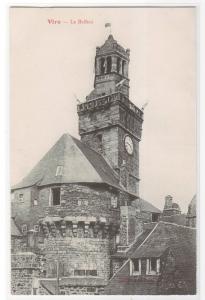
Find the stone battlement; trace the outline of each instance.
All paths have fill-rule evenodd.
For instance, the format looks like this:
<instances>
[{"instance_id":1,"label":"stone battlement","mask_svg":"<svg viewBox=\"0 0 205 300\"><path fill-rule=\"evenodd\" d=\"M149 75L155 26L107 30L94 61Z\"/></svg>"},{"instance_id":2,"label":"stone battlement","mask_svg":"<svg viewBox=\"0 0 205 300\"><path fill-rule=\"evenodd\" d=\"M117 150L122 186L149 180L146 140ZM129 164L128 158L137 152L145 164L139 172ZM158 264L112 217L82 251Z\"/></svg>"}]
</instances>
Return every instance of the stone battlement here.
<instances>
[{"instance_id":1,"label":"stone battlement","mask_svg":"<svg viewBox=\"0 0 205 300\"><path fill-rule=\"evenodd\" d=\"M142 111L129 100L124 94L120 92L117 92L115 93L97 98L96 99L85 102L78 105L77 106L77 110L79 115L82 112L95 110L100 109L107 107L112 104L116 102L118 102L127 107L132 111L135 116L143 120L143 111Z\"/></svg>"}]
</instances>

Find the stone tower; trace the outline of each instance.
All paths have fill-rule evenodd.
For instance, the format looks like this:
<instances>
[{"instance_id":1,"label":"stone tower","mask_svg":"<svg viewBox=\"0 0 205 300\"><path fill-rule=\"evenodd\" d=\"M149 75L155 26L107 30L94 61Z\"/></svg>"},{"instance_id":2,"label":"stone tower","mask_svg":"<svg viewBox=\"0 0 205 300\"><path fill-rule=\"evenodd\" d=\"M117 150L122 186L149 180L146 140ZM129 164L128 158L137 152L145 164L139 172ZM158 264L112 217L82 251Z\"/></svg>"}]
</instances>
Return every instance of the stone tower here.
<instances>
[{"instance_id":1,"label":"stone tower","mask_svg":"<svg viewBox=\"0 0 205 300\"><path fill-rule=\"evenodd\" d=\"M79 125L79 132L82 141L98 152L103 155L106 160L110 163L112 167L119 175L121 183L129 192L138 195L139 193L139 143L141 136L143 117L143 112L132 103L129 99L129 82L128 73L130 50L126 49L119 45L110 34L108 38L102 46L96 48L94 88L86 98L85 102L78 105Z\"/></svg>"}]
</instances>

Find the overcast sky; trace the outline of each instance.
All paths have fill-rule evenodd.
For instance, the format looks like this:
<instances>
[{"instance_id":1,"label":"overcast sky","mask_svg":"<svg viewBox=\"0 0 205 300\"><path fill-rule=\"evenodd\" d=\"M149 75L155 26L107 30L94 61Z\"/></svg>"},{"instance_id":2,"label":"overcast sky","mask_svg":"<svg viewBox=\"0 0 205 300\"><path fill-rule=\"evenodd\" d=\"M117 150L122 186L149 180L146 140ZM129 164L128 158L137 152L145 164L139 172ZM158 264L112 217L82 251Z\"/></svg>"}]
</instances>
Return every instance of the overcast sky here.
<instances>
[{"instance_id":1,"label":"overcast sky","mask_svg":"<svg viewBox=\"0 0 205 300\"><path fill-rule=\"evenodd\" d=\"M16 183L27 174L30 170L59 138L63 133L67 132L78 138L78 121L75 94L83 102L93 87L94 75L93 71L96 46L101 46L109 34L103 25L107 22L112 22L112 33L115 39L123 46L131 50L129 71L130 83L130 100L140 108L149 99L149 104L145 109L142 139L140 146L140 196L162 209L165 195L171 194L181 207L183 211L187 211L187 206L196 191L196 12L194 8L71 8L43 8L39 9L29 8L12 8L11 13L11 83L11 184ZM92 24L71 24L70 20L77 21L78 19L90 21ZM60 24L49 24L48 19L60 20Z\"/></svg>"}]
</instances>

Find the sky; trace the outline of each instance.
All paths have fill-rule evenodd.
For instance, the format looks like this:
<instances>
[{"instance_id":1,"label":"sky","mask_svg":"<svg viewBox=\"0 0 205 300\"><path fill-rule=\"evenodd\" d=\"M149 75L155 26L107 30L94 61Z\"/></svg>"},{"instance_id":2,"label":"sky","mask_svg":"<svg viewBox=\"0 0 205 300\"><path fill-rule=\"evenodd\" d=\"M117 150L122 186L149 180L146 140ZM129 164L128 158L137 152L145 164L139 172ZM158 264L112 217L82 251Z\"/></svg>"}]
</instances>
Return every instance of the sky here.
<instances>
[{"instance_id":1,"label":"sky","mask_svg":"<svg viewBox=\"0 0 205 300\"><path fill-rule=\"evenodd\" d=\"M148 8L136 8L10 8L10 145L11 185L15 184L22 179L60 137L63 133L67 132L78 138L78 123L76 95L82 102L93 88L94 76L94 60L96 47L102 45L108 36L109 31L104 25L109 21L112 25L112 33L114 37L123 47L131 49L129 70L130 86L130 100L140 108L148 101L148 105L145 109L142 137L140 144L140 196L158 207L162 209L164 205L164 197L169 194L173 196L175 202L179 204L183 212L187 212L187 207L196 191L196 76L196 8ZM48 20L54 19L58 23L50 24Z\"/></svg>"}]
</instances>

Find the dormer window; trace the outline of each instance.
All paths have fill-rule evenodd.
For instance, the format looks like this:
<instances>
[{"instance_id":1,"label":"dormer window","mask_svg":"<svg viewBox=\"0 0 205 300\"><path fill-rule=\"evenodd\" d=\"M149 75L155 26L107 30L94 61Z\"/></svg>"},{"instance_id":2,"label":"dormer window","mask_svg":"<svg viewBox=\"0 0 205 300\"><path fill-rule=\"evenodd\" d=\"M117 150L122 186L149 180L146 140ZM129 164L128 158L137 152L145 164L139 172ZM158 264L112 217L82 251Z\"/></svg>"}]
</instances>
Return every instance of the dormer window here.
<instances>
[{"instance_id":1,"label":"dormer window","mask_svg":"<svg viewBox=\"0 0 205 300\"><path fill-rule=\"evenodd\" d=\"M135 275L141 275L141 259L134 259L130 261L130 275L134 276Z\"/></svg>"},{"instance_id":2,"label":"dormer window","mask_svg":"<svg viewBox=\"0 0 205 300\"><path fill-rule=\"evenodd\" d=\"M149 275L156 275L160 273L160 259L158 258L149 258L151 259L147 259L146 274Z\"/></svg>"},{"instance_id":3,"label":"dormer window","mask_svg":"<svg viewBox=\"0 0 205 300\"><path fill-rule=\"evenodd\" d=\"M56 176L62 176L63 174L63 166L57 166L56 173L55 177Z\"/></svg>"},{"instance_id":4,"label":"dormer window","mask_svg":"<svg viewBox=\"0 0 205 300\"><path fill-rule=\"evenodd\" d=\"M27 233L27 225L25 224L23 224L21 230L22 228L22 232L23 234Z\"/></svg>"}]
</instances>

